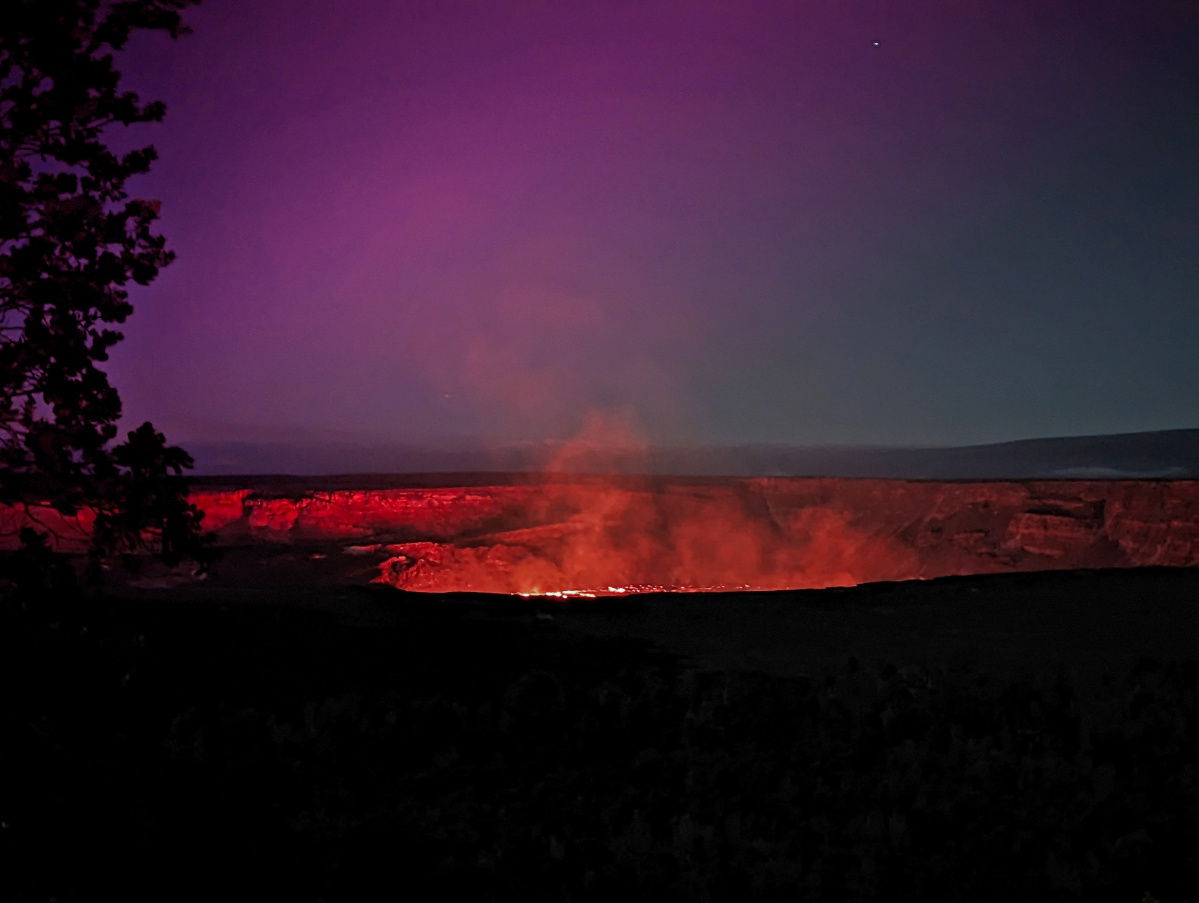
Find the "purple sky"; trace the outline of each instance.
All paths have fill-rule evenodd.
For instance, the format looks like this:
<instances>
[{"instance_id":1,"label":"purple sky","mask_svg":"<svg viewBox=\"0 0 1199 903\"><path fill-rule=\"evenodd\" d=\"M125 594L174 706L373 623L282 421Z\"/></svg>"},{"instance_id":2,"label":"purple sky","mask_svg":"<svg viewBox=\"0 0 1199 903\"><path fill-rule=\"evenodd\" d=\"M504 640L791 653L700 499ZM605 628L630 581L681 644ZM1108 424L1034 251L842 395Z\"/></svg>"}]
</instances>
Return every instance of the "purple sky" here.
<instances>
[{"instance_id":1,"label":"purple sky","mask_svg":"<svg viewBox=\"0 0 1199 903\"><path fill-rule=\"evenodd\" d=\"M1199 20L1191 3L963 0L959 2L569 3L209 0L187 15L195 33L176 42L143 36L122 55L127 85L168 105L167 120L120 139L157 145L161 160L135 191L163 201L162 229L179 259L134 299L136 311L109 368L132 425L151 418L173 441L297 439L334 431L395 441L569 437L595 414L624 418L652 442L950 443L1199 426Z\"/></svg>"}]
</instances>

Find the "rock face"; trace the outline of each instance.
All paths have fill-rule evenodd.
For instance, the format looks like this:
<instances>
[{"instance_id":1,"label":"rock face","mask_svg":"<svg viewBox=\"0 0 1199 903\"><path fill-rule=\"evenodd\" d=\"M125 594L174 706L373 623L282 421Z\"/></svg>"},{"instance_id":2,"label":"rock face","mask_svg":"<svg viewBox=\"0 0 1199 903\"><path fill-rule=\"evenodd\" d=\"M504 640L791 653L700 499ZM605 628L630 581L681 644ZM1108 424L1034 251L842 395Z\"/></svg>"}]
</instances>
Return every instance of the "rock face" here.
<instances>
[{"instance_id":1,"label":"rock face","mask_svg":"<svg viewBox=\"0 0 1199 903\"><path fill-rule=\"evenodd\" d=\"M222 544L334 542L364 546L384 557L379 580L412 590L544 593L569 591L603 593L652 588L803 588L1000 571L1199 564L1199 481L1149 481L920 482L889 480L762 478L717 481L623 480L613 483L599 478L560 483L300 493L281 498L249 491L197 492L191 497ZM65 518L37 509L31 515L58 535L59 548L80 550L86 543L89 516ZM9 547L30 516L18 509L0 509L0 528Z\"/></svg>"}]
</instances>

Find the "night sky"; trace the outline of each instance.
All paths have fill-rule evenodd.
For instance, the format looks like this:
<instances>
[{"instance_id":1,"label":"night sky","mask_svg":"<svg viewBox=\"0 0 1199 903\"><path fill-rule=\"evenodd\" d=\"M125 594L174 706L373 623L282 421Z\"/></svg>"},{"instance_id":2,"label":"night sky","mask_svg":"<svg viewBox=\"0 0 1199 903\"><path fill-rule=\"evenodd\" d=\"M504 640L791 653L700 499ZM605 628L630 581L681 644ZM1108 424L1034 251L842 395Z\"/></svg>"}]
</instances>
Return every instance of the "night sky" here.
<instances>
[{"instance_id":1,"label":"night sky","mask_svg":"<svg viewBox=\"0 0 1199 903\"><path fill-rule=\"evenodd\" d=\"M161 158L134 191L164 201L161 228L179 259L133 299L136 308L109 368L132 426L149 418L174 441L296 441L338 435L417 443L469 436L504 441L575 436L590 418L624 423L653 443L954 444L1199 426L1199 4L1116 0L939 0L935 2L623 3L209 0L186 15L195 33L176 42L155 35L138 38L120 57L127 87L168 104L165 122L124 131L122 145L155 143Z\"/></svg>"}]
</instances>

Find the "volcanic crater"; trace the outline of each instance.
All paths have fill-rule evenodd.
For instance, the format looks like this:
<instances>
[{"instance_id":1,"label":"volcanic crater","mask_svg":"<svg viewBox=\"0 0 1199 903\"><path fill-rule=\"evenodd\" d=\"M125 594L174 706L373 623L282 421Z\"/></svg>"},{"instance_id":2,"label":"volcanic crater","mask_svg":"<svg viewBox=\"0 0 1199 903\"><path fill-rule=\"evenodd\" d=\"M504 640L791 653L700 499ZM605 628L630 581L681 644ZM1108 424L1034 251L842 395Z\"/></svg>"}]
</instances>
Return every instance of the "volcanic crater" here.
<instances>
[{"instance_id":1,"label":"volcanic crater","mask_svg":"<svg viewBox=\"0 0 1199 903\"><path fill-rule=\"evenodd\" d=\"M404 590L566 596L616 595L639 592L801 589L1000 572L1199 564L1199 480L1091 480L952 482L826 478L744 478L535 477L493 473L473 476L352 477L318 480L248 478L239 486L199 479L191 497L221 545L333 545L378 561L375 580ZM23 523L50 528L61 549L83 549L91 519L86 512L69 519L48 510L10 510L0 513L0 529L10 543Z\"/></svg>"}]
</instances>

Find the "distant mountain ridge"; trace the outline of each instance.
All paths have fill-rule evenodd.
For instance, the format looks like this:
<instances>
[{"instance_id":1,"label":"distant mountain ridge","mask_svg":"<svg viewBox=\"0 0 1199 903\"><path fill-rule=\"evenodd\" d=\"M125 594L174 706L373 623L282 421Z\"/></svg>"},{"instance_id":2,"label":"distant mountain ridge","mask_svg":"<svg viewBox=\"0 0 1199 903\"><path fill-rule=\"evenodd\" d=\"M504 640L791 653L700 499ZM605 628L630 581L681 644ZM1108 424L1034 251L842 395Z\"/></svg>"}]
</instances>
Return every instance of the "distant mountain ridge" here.
<instances>
[{"instance_id":1,"label":"distant mountain ridge","mask_svg":"<svg viewBox=\"0 0 1199 903\"><path fill-rule=\"evenodd\" d=\"M551 442L489 446L483 443L461 442L445 447L410 445L365 445L346 443L228 442L188 442L198 475L223 476L273 474L311 476L360 473L535 472L556 466L567 472L672 474L694 476L815 476L906 479L1199 479L1199 428L1108 435L1030 439L993 444L938 448L838 446L807 447L782 444L756 444L632 450L580 447L573 443Z\"/></svg>"}]
</instances>

